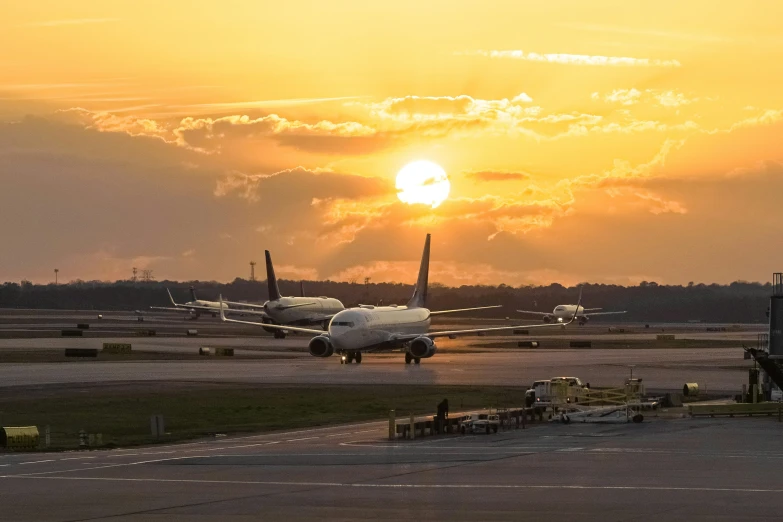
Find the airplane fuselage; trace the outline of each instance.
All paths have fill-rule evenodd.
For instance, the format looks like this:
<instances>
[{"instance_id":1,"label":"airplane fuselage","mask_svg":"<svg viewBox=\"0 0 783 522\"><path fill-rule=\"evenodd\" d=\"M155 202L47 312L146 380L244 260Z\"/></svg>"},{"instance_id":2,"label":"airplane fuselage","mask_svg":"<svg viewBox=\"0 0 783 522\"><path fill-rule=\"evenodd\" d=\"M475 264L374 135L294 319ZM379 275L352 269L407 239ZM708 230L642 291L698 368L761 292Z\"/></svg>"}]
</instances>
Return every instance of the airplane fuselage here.
<instances>
[{"instance_id":1,"label":"airplane fuselage","mask_svg":"<svg viewBox=\"0 0 783 522\"><path fill-rule=\"evenodd\" d=\"M182 306L186 308L191 307L198 306L196 307L214 308L216 312L219 312L221 306L219 302L214 302L202 300L197 300L195 301L191 301L183 304ZM229 309L228 305L224 304L224 309L228 311Z\"/></svg>"},{"instance_id":2,"label":"airplane fuselage","mask_svg":"<svg viewBox=\"0 0 783 522\"><path fill-rule=\"evenodd\" d=\"M331 298L291 297L283 297L273 301L267 301L262 307L273 323L281 325L307 325L324 323L328 317L345 310L344 306L339 300Z\"/></svg>"},{"instance_id":3,"label":"airplane fuselage","mask_svg":"<svg viewBox=\"0 0 783 522\"><path fill-rule=\"evenodd\" d=\"M558 305L553 309L552 316L556 322L568 322L575 316L578 318L583 318L585 311L583 306L571 305Z\"/></svg>"},{"instance_id":4,"label":"airplane fuselage","mask_svg":"<svg viewBox=\"0 0 783 522\"><path fill-rule=\"evenodd\" d=\"M368 308L351 308L338 313L332 318L327 332L336 352L350 352L373 351L398 348L401 343L395 343L395 336L400 335L420 334L424 335L429 331L430 321L430 310L425 308L408 308L404 306L392 307L387 306Z\"/></svg>"}]
</instances>

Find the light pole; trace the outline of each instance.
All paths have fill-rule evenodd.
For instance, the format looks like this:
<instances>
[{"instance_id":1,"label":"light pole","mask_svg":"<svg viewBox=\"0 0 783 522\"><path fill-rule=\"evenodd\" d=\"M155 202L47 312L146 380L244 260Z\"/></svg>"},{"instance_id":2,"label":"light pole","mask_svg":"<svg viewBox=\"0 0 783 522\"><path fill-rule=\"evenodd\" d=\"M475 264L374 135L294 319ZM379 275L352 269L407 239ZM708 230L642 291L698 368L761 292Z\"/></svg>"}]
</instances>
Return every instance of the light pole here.
<instances>
[{"instance_id":1,"label":"light pole","mask_svg":"<svg viewBox=\"0 0 783 522\"><path fill-rule=\"evenodd\" d=\"M55 268L54 270L55 276L55 285L59 284L58 283L58 277L59 269Z\"/></svg>"}]
</instances>

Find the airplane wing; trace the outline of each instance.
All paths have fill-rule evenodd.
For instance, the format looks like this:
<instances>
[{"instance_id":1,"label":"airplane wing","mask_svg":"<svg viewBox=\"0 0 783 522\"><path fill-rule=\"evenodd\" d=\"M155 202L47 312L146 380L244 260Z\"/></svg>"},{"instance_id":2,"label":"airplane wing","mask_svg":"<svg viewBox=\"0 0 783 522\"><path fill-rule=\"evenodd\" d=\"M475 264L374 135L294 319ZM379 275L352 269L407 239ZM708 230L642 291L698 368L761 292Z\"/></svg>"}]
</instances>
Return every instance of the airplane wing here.
<instances>
[{"instance_id":1,"label":"airplane wing","mask_svg":"<svg viewBox=\"0 0 783 522\"><path fill-rule=\"evenodd\" d=\"M227 301L223 301L224 304L231 306L239 306L251 308L258 308L263 309L264 305L253 304L249 303L237 302Z\"/></svg>"},{"instance_id":2,"label":"airplane wing","mask_svg":"<svg viewBox=\"0 0 783 522\"><path fill-rule=\"evenodd\" d=\"M322 330L311 329L305 328L261 323L250 321L246 321L226 318L225 311L222 305L224 302L221 295L220 301L221 306L219 310L221 321L226 322L256 326L265 328L269 328L293 332L305 333L313 335L320 335L326 333Z\"/></svg>"},{"instance_id":3,"label":"airplane wing","mask_svg":"<svg viewBox=\"0 0 783 522\"><path fill-rule=\"evenodd\" d=\"M609 312L599 312L587 313L581 314L584 316L598 316L605 315L624 314L628 312L626 311L613 311Z\"/></svg>"},{"instance_id":4,"label":"airplane wing","mask_svg":"<svg viewBox=\"0 0 783 522\"><path fill-rule=\"evenodd\" d=\"M583 308L583 311L588 312L590 312L602 310L602 308Z\"/></svg>"},{"instance_id":5,"label":"airplane wing","mask_svg":"<svg viewBox=\"0 0 783 522\"><path fill-rule=\"evenodd\" d=\"M151 306L150 309L160 310L167 311L175 311L188 313L192 311L196 311L208 313L217 313L219 309L212 307L184 305L181 305L177 307L161 307Z\"/></svg>"},{"instance_id":6,"label":"airplane wing","mask_svg":"<svg viewBox=\"0 0 783 522\"><path fill-rule=\"evenodd\" d=\"M461 335L465 335L478 334L488 332L508 330L519 329L524 329L552 327L568 325L574 321L576 317L574 315L568 322L562 323L549 323L533 325L517 325L497 327L472 329L444 331L433 332L425 334L411 334L395 336L394 340L403 342L411 340L421 336L425 336L433 339L439 337L455 337ZM581 291L580 296L578 306L581 302Z\"/></svg>"},{"instance_id":7,"label":"airplane wing","mask_svg":"<svg viewBox=\"0 0 783 522\"><path fill-rule=\"evenodd\" d=\"M519 310L515 310L519 313L532 314L532 315L543 316L551 315L551 312L541 312L533 311Z\"/></svg>"},{"instance_id":8,"label":"airplane wing","mask_svg":"<svg viewBox=\"0 0 783 522\"><path fill-rule=\"evenodd\" d=\"M279 310L286 310L299 307L312 305L317 303L310 302L308 303L303 303L284 306L274 306L274 309Z\"/></svg>"},{"instance_id":9,"label":"airplane wing","mask_svg":"<svg viewBox=\"0 0 783 522\"><path fill-rule=\"evenodd\" d=\"M253 308L257 308L264 309L264 305L259 305L246 303L226 301L223 301L224 304L232 306L237 306ZM287 310L287 309L317 304L313 302L309 302L307 303L301 303L292 305L284 306L273 306L277 310Z\"/></svg>"},{"instance_id":10,"label":"airplane wing","mask_svg":"<svg viewBox=\"0 0 783 522\"><path fill-rule=\"evenodd\" d=\"M430 311L430 315L440 315L444 314L462 312L487 309L500 308L503 306L501 305L494 305L492 306L488 306L478 307L459 309L446 310L436 311Z\"/></svg>"},{"instance_id":11,"label":"airplane wing","mask_svg":"<svg viewBox=\"0 0 783 522\"><path fill-rule=\"evenodd\" d=\"M572 323L574 319L573 317L570 321L563 323L550 323L531 325L520 325L484 328L463 330L441 331L424 334L424 336L432 338L443 337L451 337L461 335L466 335L477 334L487 332L520 329L542 328L547 327L563 326ZM419 337L419 335L413 335L411 338Z\"/></svg>"}]
</instances>

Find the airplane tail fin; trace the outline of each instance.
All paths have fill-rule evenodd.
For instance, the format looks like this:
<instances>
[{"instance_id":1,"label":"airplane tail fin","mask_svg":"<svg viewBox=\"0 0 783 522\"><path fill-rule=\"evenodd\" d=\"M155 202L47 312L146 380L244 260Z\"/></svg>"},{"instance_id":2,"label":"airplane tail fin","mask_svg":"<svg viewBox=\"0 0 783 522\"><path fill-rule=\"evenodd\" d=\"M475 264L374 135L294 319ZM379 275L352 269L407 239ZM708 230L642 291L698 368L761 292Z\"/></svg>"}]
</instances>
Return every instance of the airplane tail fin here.
<instances>
[{"instance_id":1,"label":"airplane tail fin","mask_svg":"<svg viewBox=\"0 0 783 522\"><path fill-rule=\"evenodd\" d=\"M302 297L306 297L304 286L304 282L302 281L300 281L301 298Z\"/></svg>"},{"instance_id":2,"label":"airplane tail fin","mask_svg":"<svg viewBox=\"0 0 783 522\"><path fill-rule=\"evenodd\" d=\"M174 305L176 308L177 304L174 300L172 295L169 289L167 288L166 288L168 295L173 306Z\"/></svg>"},{"instance_id":3,"label":"airplane tail fin","mask_svg":"<svg viewBox=\"0 0 783 522\"><path fill-rule=\"evenodd\" d=\"M267 250L265 250L266 265L268 290L269 296L269 300L275 301L280 299L281 297L271 258L270 252Z\"/></svg>"},{"instance_id":4,"label":"airplane tail fin","mask_svg":"<svg viewBox=\"0 0 783 522\"><path fill-rule=\"evenodd\" d=\"M430 253L431 234L427 234L421 261L420 268L416 285L413 295L407 304L408 308L420 308L426 306L428 285L428 277Z\"/></svg>"},{"instance_id":5,"label":"airplane tail fin","mask_svg":"<svg viewBox=\"0 0 783 522\"><path fill-rule=\"evenodd\" d=\"M196 294L195 288L192 285L190 288L190 293L193 301L197 301L198 300Z\"/></svg>"}]
</instances>

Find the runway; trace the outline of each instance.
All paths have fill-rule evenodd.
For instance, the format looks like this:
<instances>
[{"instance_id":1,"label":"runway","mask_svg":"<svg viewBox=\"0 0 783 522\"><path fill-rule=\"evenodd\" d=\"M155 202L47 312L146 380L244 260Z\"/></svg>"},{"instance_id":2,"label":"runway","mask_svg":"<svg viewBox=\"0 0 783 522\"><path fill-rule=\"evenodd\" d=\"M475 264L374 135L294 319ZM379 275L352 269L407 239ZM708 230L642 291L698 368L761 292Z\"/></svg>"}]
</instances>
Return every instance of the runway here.
<instances>
[{"instance_id":1,"label":"runway","mask_svg":"<svg viewBox=\"0 0 783 522\"><path fill-rule=\"evenodd\" d=\"M538 520L554 516L583 521L724 520L773 520L783 511L783 481L778 473L783 454L779 444L780 423L769 419L723 420L654 420L637 425L569 425L551 424L490 435L458 436L391 442L384 440L387 423L374 423L204 441L181 445L59 454L0 455L0 520L74 521L79 520L280 520Z\"/></svg>"}]
</instances>

